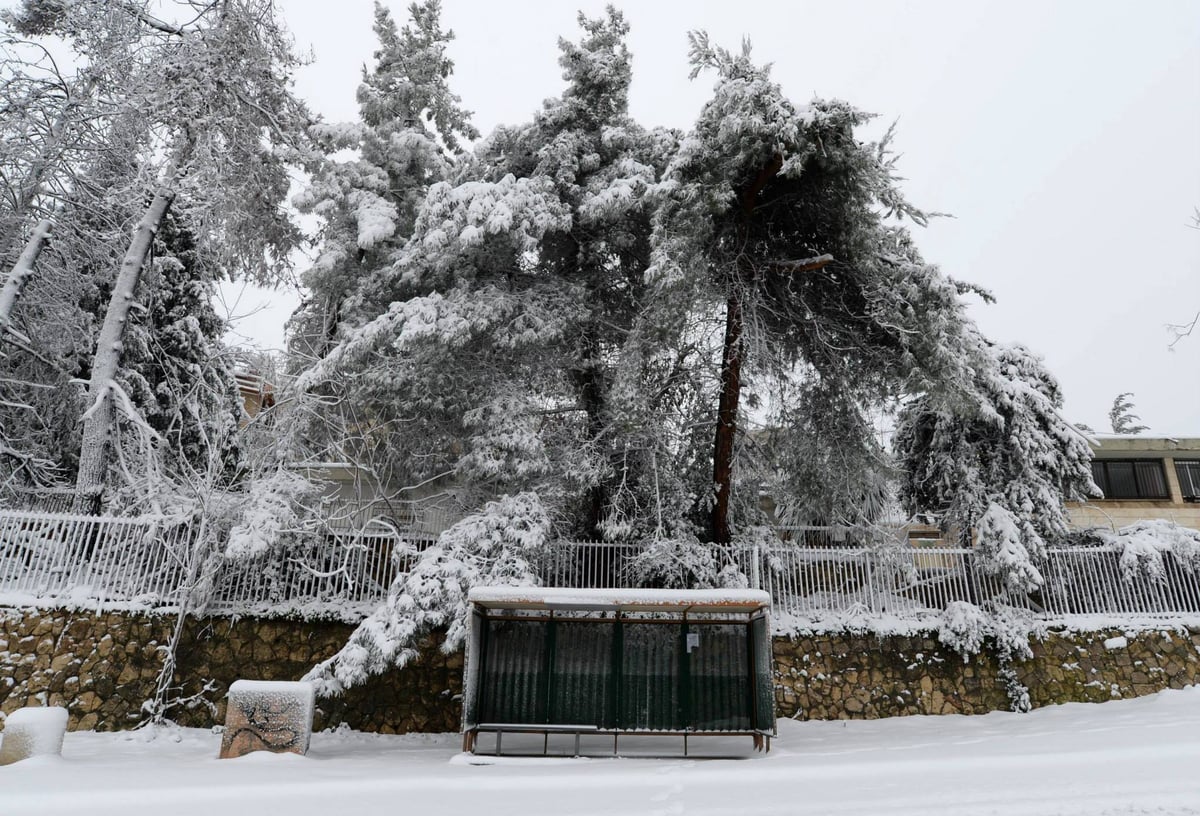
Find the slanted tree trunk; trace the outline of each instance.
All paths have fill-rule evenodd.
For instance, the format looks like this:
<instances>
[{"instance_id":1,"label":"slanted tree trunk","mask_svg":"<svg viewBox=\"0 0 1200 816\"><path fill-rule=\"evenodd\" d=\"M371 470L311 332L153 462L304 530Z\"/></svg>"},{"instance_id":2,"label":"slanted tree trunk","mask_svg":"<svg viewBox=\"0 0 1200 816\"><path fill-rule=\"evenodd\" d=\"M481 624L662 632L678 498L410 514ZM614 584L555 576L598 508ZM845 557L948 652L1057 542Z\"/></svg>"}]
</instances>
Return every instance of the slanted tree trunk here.
<instances>
[{"instance_id":1,"label":"slanted tree trunk","mask_svg":"<svg viewBox=\"0 0 1200 816\"><path fill-rule=\"evenodd\" d=\"M80 513L95 513L99 511L110 453L114 422L112 391L123 352L123 341L130 311L145 262L155 236L175 195L172 185L174 173L169 173L166 181L157 191L139 224L124 258L107 307L92 366L84 424L73 510Z\"/></svg>"},{"instance_id":2,"label":"slanted tree trunk","mask_svg":"<svg viewBox=\"0 0 1200 816\"><path fill-rule=\"evenodd\" d=\"M34 265L52 230L52 223L47 219L43 219L37 224L32 235L11 271L0 293L0 336L8 329L16 303L34 272Z\"/></svg>"}]
</instances>

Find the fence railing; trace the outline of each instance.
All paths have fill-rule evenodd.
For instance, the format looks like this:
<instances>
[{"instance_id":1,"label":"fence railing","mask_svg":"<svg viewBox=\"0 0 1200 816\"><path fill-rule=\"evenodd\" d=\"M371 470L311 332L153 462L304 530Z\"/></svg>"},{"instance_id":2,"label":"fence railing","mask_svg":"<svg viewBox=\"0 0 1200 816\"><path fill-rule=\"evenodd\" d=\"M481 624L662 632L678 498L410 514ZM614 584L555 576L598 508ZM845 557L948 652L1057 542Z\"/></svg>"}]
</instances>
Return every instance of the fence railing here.
<instances>
[{"instance_id":1,"label":"fence railing","mask_svg":"<svg viewBox=\"0 0 1200 816\"><path fill-rule=\"evenodd\" d=\"M0 513L0 591L9 596L104 602L109 600L130 601L152 605L174 604L177 591L184 582L184 551L192 537L189 525L169 527L142 519L33 513Z\"/></svg>"},{"instance_id":2,"label":"fence railing","mask_svg":"<svg viewBox=\"0 0 1200 816\"><path fill-rule=\"evenodd\" d=\"M1052 548L1040 567L1046 582L1037 593L1014 595L973 550L913 536L903 528L851 532L832 528L798 528L783 532L779 540L715 548L717 569L735 567L748 585L770 592L776 613L816 622L861 614L917 619L940 613L949 603L1003 601L1049 619L1086 615L1175 617L1200 615L1200 575L1192 563L1164 552L1159 569L1130 568L1117 547ZM193 528L151 520L0 511L0 603L130 604L158 608L177 608L185 594L197 585L197 573L189 570ZM208 611L238 614L300 612L361 616L380 604L396 575L409 570L432 539L404 535L391 527L369 526L363 530L311 535L285 550L234 563L219 561L203 578ZM636 543L554 542L540 576L546 586L612 588L639 585L645 547Z\"/></svg>"}]
</instances>

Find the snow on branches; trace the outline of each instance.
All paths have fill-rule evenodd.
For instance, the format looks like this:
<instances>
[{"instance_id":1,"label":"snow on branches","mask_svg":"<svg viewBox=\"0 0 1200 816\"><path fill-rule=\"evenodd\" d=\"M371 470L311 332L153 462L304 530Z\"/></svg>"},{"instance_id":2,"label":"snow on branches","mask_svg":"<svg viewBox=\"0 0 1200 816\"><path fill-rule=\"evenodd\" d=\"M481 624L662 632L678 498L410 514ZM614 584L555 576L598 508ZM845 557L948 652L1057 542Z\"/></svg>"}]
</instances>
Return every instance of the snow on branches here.
<instances>
[{"instance_id":1,"label":"snow on branches","mask_svg":"<svg viewBox=\"0 0 1200 816\"><path fill-rule=\"evenodd\" d=\"M1069 528L1063 500L1081 501L1100 494L1090 475L1091 450L1087 439L1059 413L1062 401L1059 385L1037 357L1022 346L995 346L980 338L974 353L964 361L964 368L975 366L971 383L945 391L931 392L907 404L901 412L893 443L902 468L900 496L908 513L935 513L944 529L953 529L966 541L975 529L979 546L992 568L1014 592L1029 592L1043 583L1037 565L1048 541L1065 536Z\"/></svg>"},{"instance_id":2,"label":"snow on branches","mask_svg":"<svg viewBox=\"0 0 1200 816\"><path fill-rule=\"evenodd\" d=\"M1191 575L1200 567L1200 531L1162 519L1140 521L1121 528L1115 532L1099 529L1089 531L1089 537L1094 537L1104 544L1118 548L1120 553L1120 568L1125 581L1132 581L1144 576L1161 582L1166 576L1164 559L1168 554L1175 564Z\"/></svg>"},{"instance_id":3,"label":"snow on branches","mask_svg":"<svg viewBox=\"0 0 1200 816\"><path fill-rule=\"evenodd\" d=\"M225 558L233 560L249 560L279 546L282 536L297 529L301 522L301 508L304 502L314 499L318 488L310 481L294 471L279 467L273 474L259 476L251 483L243 503L239 520L230 530L224 552Z\"/></svg>"},{"instance_id":4,"label":"snow on branches","mask_svg":"<svg viewBox=\"0 0 1200 816\"><path fill-rule=\"evenodd\" d=\"M439 628L447 631L441 647L447 654L462 647L469 623L467 597L472 586L538 586L538 567L547 559L550 523L544 507L534 494L524 493L490 502L478 513L466 517L441 535L436 544L424 551L412 569L398 575L385 603L359 626L339 653L314 667L304 678L313 682L319 695L331 696L391 668L401 668L417 657L423 640Z\"/></svg>"}]
</instances>

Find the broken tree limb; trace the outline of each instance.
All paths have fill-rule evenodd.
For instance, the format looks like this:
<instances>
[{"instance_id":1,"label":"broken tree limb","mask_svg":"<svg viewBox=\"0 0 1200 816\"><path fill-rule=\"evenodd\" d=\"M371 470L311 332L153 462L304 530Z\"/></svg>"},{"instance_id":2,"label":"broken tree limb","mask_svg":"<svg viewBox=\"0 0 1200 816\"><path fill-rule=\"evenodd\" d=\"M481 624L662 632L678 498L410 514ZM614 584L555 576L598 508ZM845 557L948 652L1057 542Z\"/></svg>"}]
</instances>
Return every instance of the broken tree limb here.
<instances>
[{"instance_id":1,"label":"broken tree limb","mask_svg":"<svg viewBox=\"0 0 1200 816\"><path fill-rule=\"evenodd\" d=\"M834 261L833 255L824 254L822 255L806 259L785 261L774 261L770 263L771 268L795 272L799 272L814 271L823 267Z\"/></svg>"},{"instance_id":2,"label":"broken tree limb","mask_svg":"<svg viewBox=\"0 0 1200 816\"><path fill-rule=\"evenodd\" d=\"M88 391L88 408L85 415L73 511L81 513L94 513L98 511L107 467L114 418L112 393L123 351L123 342L129 315L149 250L175 194L173 187L175 172L171 170L157 191L139 224L122 262L118 276L114 285L97 344Z\"/></svg>"},{"instance_id":3,"label":"broken tree limb","mask_svg":"<svg viewBox=\"0 0 1200 816\"><path fill-rule=\"evenodd\" d=\"M9 329L13 310L26 285L33 275L36 261L52 231L52 223L47 219L42 219L36 226L24 249L10 272L0 293L0 334L6 333Z\"/></svg>"}]
</instances>

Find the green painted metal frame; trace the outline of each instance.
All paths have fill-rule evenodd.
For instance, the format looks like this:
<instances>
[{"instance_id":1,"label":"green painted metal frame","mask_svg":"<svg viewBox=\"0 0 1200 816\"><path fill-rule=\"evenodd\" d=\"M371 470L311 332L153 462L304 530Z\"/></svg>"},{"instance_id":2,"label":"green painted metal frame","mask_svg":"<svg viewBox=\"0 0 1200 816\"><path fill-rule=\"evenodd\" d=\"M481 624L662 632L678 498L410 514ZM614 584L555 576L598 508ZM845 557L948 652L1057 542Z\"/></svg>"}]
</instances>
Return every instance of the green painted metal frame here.
<instances>
[{"instance_id":1,"label":"green painted metal frame","mask_svg":"<svg viewBox=\"0 0 1200 816\"><path fill-rule=\"evenodd\" d=\"M768 737L775 734L773 682L771 675L771 642L765 613L756 613L742 620L682 617L668 620L629 620L617 612L610 617L556 617L553 611L541 616L518 616L508 611L474 609L479 625L475 675L476 688L467 690L463 729L470 731L483 722L523 723L531 726L570 723L598 728L605 733L759 734ZM714 626L744 628L744 674L729 672L696 678L687 640L694 627ZM518 676L501 678L492 665L502 625L510 623L525 625L543 624L540 660L534 677ZM674 674L653 675L649 654L633 668L647 671L633 676L628 672L630 649L638 647L627 640L631 626L676 626L671 658L676 662ZM559 628L564 624L610 628L607 661L573 664L575 674L561 670L558 663L563 648L572 648ZM585 702L572 711L556 710L557 693L563 683L585 681L589 670L605 674L594 684L603 690L597 706ZM736 722L736 727L715 727L715 720L698 722L698 707L710 711L717 696L741 697L740 685L746 684L744 706L723 719ZM501 679L512 680L531 705L512 707L493 700ZM640 681L645 683L644 722L630 722L628 696ZM654 708L672 701L674 710L664 711ZM535 644L526 640L533 658ZM650 648L663 645L651 638Z\"/></svg>"}]
</instances>

